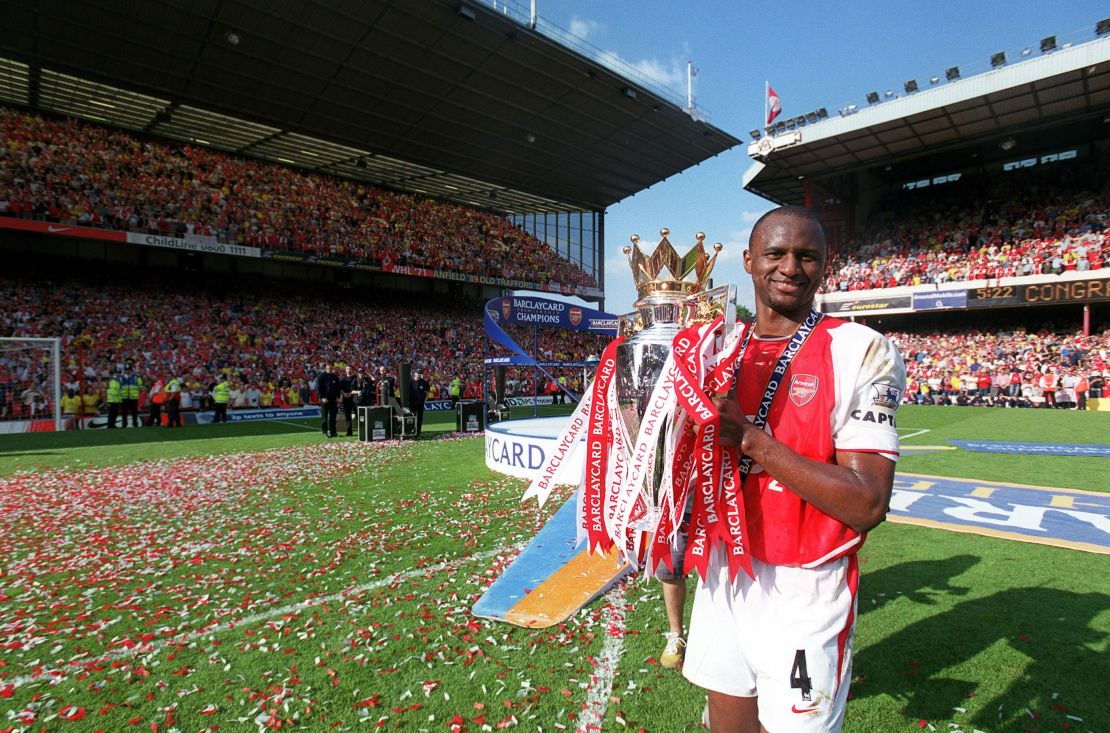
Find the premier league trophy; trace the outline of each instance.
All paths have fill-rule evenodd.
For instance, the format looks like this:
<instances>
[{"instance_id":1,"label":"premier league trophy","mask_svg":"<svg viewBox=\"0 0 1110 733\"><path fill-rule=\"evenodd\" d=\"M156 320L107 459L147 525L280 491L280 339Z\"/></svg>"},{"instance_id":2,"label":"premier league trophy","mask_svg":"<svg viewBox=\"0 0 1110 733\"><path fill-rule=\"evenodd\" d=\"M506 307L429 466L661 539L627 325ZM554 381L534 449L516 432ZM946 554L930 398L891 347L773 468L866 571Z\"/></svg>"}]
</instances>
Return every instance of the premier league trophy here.
<instances>
[{"instance_id":1,"label":"premier league trophy","mask_svg":"<svg viewBox=\"0 0 1110 733\"><path fill-rule=\"evenodd\" d=\"M499 616L532 627L545 627L562 620L637 567L654 576L661 564L671 564L676 527L681 521L686 499L696 484L700 490L693 504L696 513L713 494L717 477L726 475L716 457L715 431L702 428L696 447L694 425L707 411L704 385L718 393L736 357L743 330L735 328L735 290L729 286L709 290L709 278L722 245L713 245L714 255L707 254L702 233L688 255L680 257L669 242L667 229L662 229L662 239L649 258L640 249L635 235L628 253L638 291L637 311L620 319L620 334L598 356L596 373L522 498L544 504L554 489L560 470L580 447L586 451L573 502L576 513L574 546L582 549L559 567L574 563L573 583L562 583L560 592L537 589L531 579L526 614L518 608ZM548 532L551 522L519 558L532 564L508 581L509 572L496 582L504 586L534 576L533 556L551 556L555 545ZM474 614L497 618L492 588L475 607ZM696 560L690 565L704 571Z\"/></svg>"},{"instance_id":2,"label":"premier league trophy","mask_svg":"<svg viewBox=\"0 0 1110 733\"><path fill-rule=\"evenodd\" d=\"M723 245L716 243L712 257L706 251L703 232L696 234L697 244L684 256L679 256L668 239L669 229L659 231L662 238L650 257L641 252L638 235L631 236L632 246L623 248L629 258L637 289L636 312L620 317L620 335L625 336L616 353L616 390L620 413L626 429L625 440L634 469L638 450L649 464L641 467L643 473L640 495L645 514L634 524L649 532L658 523L662 497L660 492L667 467L665 443L671 412L646 436L642 434L646 414L650 419L664 402L663 390L656 388L665 380L674 339L684 328L724 315L724 332L730 331L735 323L735 289L730 286L708 289L711 273ZM665 396L673 403L673 392ZM654 563L649 563L648 573L654 569Z\"/></svg>"}]
</instances>

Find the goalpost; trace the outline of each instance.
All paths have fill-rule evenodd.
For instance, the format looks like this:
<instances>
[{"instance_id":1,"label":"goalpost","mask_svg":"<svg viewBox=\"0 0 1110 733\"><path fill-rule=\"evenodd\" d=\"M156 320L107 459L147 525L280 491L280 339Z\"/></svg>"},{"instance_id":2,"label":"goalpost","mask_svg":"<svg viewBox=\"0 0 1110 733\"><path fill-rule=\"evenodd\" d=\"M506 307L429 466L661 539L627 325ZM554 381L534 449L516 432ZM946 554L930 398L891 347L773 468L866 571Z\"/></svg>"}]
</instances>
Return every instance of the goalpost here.
<instances>
[{"instance_id":1,"label":"goalpost","mask_svg":"<svg viewBox=\"0 0 1110 733\"><path fill-rule=\"evenodd\" d=\"M48 430L63 431L64 427L61 404L61 338L0 337L0 433Z\"/></svg>"}]
</instances>

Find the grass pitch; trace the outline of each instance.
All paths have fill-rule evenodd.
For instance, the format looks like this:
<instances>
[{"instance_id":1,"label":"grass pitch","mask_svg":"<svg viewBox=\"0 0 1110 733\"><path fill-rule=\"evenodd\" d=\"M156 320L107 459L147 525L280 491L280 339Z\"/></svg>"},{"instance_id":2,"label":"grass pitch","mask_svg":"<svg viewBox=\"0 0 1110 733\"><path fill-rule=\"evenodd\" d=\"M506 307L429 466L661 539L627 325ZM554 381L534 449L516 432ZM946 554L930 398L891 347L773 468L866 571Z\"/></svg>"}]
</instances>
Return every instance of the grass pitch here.
<instances>
[{"instance_id":1,"label":"grass pitch","mask_svg":"<svg viewBox=\"0 0 1110 733\"><path fill-rule=\"evenodd\" d=\"M447 416L430 415L426 431L442 439L368 446L344 439L324 441L312 420L302 425L250 424L150 430L11 436L0 439L0 730L406 730L410 731L577 730L596 721L600 730L696 731L704 697L656 661L665 624L658 585L635 580L551 630L527 630L472 618L468 608L567 495L565 490L541 511L519 502L524 483L486 470L481 439L448 437ZM864 547L854 677L846 731L1104 731L1110 729L1110 703L1102 693L1110 676L1110 571L1103 555L889 523L875 530ZM912 446L962 438L1100 443L1110 434L1110 415L1029 410L909 407L898 418ZM1110 491L1105 459L944 452L905 456L901 471ZM611 689L598 701L598 676L615 650L619 657Z\"/></svg>"}]
</instances>

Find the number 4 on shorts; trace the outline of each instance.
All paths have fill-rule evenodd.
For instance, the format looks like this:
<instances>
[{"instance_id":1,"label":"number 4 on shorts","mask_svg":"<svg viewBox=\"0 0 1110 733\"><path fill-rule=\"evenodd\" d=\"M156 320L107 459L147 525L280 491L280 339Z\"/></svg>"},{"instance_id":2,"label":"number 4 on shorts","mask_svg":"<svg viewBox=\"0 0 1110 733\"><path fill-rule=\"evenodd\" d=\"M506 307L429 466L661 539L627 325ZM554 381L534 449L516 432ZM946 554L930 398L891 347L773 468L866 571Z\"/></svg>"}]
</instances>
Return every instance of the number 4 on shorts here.
<instances>
[{"instance_id":1,"label":"number 4 on shorts","mask_svg":"<svg viewBox=\"0 0 1110 733\"><path fill-rule=\"evenodd\" d=\"M791 688L801 689L802 700L811 701L811 680L808 674L806 659L805 650L797 650L794 660L790 675Z\"/></svg>"}]
</instances>

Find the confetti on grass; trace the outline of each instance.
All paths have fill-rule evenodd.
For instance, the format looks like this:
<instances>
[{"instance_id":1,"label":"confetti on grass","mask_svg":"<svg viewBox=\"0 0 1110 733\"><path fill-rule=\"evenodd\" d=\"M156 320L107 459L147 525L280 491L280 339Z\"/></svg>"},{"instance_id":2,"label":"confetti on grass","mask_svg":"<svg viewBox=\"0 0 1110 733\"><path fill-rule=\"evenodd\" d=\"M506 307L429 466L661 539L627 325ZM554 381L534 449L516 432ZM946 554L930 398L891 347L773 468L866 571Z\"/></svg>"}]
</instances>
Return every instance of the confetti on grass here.
<instances>
[{"instance_id":1,"label":"confetti on grass","mask_svg":"<svg viewBox=\"0 0 1110 733\"><path fill-rule=\"evenodd\" d=\"M545 515L519 510L520 481L507 478L467 482L441 494L415 489L406 498L375 490L380 473L411 462L413 445L329 443L274 451L159 461L92 470L21 473L0 480L0 696L11 710L2 726L59 725L85 717L74 729L105 730L294 729L349 730L365 721L386 729L420 727L429 710L455 705L465 730L501 729L536 719L535 707L552 686L524 685L513 695L509 661L542 645L576 645L593 639L600 613L594 608L555 631L513 633L471 616L468 609L544 523ZM483 709L470 696L454 701L436 671L457 668L497 681L498 687L483 685ZM425 683L386 700L380 682L417 674ZM412 470L451 476L452 466L423 462Z\"/></svg>"}]
</instances>

